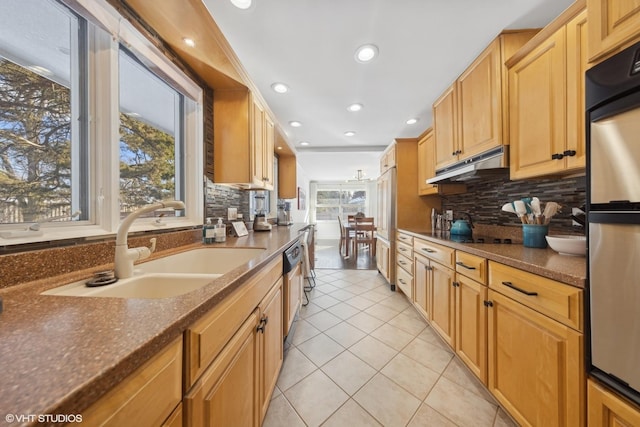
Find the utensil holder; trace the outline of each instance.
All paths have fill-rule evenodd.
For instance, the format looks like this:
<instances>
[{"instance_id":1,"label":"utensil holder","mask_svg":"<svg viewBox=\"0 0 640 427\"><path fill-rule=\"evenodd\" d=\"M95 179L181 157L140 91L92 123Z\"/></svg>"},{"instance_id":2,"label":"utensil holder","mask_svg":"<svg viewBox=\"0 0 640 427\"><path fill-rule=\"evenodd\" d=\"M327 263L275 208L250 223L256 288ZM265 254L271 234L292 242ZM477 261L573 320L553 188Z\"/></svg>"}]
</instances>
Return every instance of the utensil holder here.
<instances>
[{"instance_id":1,"label":"utensil holder","mask_svg":"<svg viewBox=\"0 0 640 427\"><path fill-rule=\"evenodd\" d=\"M525 247L536 248L547 248L547 243L545 237L548 233L548 225L530 224L523 224L523 244Z\"/></svg>"}]
</instances>

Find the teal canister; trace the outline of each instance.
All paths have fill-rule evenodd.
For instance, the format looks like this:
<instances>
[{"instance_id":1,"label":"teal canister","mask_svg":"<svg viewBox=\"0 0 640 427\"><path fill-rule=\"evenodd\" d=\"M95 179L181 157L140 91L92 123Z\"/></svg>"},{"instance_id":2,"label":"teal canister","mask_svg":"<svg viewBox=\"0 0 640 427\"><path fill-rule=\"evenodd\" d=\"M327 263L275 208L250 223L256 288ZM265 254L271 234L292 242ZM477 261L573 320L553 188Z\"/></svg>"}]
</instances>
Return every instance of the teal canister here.
<instances>
[{"instance_id":1,"label":"teal canister","mask_svg":"<svg viewBox=\"0 0 640 427\"><path fill-rule=\"evenodd\" d=\"M548 233L548 225L532 224L523 224L523 244L525 247L536 248L547 248L547 242L545 237Z\"/></svg>"}]
</instances>

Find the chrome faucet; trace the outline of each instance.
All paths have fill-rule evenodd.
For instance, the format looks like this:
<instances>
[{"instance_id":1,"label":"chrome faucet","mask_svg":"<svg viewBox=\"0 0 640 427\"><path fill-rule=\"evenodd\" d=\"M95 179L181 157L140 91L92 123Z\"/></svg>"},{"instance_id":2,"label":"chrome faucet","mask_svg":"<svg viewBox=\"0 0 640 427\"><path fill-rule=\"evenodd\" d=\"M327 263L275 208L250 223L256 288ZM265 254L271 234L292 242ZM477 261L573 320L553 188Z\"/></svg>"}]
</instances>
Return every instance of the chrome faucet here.
<instances>
[{"instance_id":1,"label":"chrome faucet","mask_svg":"<svg viewBox=\"0 0 640 427\"><path fill-rule=\"evenodd\" d=\"M148 258L155 250L156 238L150 239L151 247L144 247L128 248L127 238L129 229L134 221L143 214L164 208L185 209L185 204L181 201L167 201L165 202L160 202L148 205L131 212L122 222L119 227L117 232L115 254L115 276L120 279L128 278L133 275L134 265L134 261Z\"/></svg>"}]
</instances>

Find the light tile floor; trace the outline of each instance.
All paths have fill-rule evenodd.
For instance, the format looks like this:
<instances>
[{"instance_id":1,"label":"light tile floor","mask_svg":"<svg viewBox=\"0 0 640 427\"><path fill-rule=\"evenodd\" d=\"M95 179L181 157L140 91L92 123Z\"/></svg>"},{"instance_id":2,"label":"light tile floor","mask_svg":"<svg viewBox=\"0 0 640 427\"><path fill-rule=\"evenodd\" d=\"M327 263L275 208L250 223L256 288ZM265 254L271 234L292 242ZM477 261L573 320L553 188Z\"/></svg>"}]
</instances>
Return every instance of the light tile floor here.
<instances>
[{"instance_id":1,"label":"light tile floor","mask_svg":"<svg viewBox=\"0 0 640 427\"><path fill-rule=\"evenodd\" d=\"M268 427L323 426L446 426L501 427L516 426L481 384L419 315L402 294L391 292L388 285L375 270L317 270L316 287L311 293L309 305L302 308L293 339L287 354L263 426Z\"/></svg>"}]
</instances>

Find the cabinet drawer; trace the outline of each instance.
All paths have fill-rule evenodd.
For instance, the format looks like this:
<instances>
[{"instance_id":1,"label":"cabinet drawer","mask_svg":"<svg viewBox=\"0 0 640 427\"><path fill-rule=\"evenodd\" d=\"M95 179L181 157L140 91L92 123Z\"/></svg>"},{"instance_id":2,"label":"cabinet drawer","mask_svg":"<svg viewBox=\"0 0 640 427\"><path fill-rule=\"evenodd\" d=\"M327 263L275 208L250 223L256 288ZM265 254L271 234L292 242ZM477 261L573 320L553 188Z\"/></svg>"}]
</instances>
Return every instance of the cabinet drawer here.
<instances>
[{"instance_id":1,"label":"cabinet drawer","mask_svg":"<svg viewBox=\"0 0 640 427\"><path fill-rule=\"evenodd\" d=\"M483 284L486 284L487 276L487 260L484 258L463 252L459 251L456 251L456 267L455 265L456 272L464 275Z\"/></svg>"},{"instance_id":2,"label":"cabinet drawer","mask_svg":"<svg viewBox=\"0 0 640 427\"><path fill-rule=\"evenodd\" d=\"M498 263L489 261L489 287L529 307L579 331L583 331L583 293L581 289Z\"/></svg>"},{"instance_id":3,"label":"cabinet drawer","mask_svg":"<svg viewBox=\"0 0 640 427\"><path fill-rule=\"evenodd\" d=\"M398 254L403 255L409 258L413 258L413 247L400 241L396 241L396 249Z\"/></svg>"},{"instance_id":4,"label":"cabinet drawer","mask_svg":"<svg viewBox=\"0 0 640 427\"><path fill-rule=\"evenodd\" d=\"M396 266L396 284L405 295L412 301L413 295L413 277L408 273L400 266Z\"/></svg>"},{"instance_id":5,"label":"cabinet drawer","mask_svg":"<svg viewBox=\"0 0 640 427\"><path fill-rule=\"evenodd\" d=\"M405 256L398 253L397 256L397 264L413 277L413 262L412 258L408 258Z\"/></svg>"},{"instance_id":6,"label":"cabinet drawer","mask_svg":"<svg viewBox=\"0 0 640 427\"><path fill-rule=\"evenodd\" d=\"M414 245L413 244L413 237L409 235L405 234L401 233L398 233L397 240L410 246Z\"/></svg>"},{"instance_id":7,"label":"cabinet drawer","mask_svg":"<svg viewBox=\"0 0 640 427\"><path fill-rule=\"evenodd\" d=\"M414 250L416 254L419 254L438 262L452 269L454 268L454 258L455 250L435 243L414 239Z\"/></svg>"},{"instance_id":8,"label":"cabinet drawer","mask_svg":"<svg viewBox=\"0 0 640 427\"><path fill-rule=\"evenodd\" d=\"M208 313L189 327L185 333L185 344L186 354L185 360L186 384L188 389L215 358L234 334L282 275L282 257L279 257L263 268L235 291L224 299Z\"/></svg>"}]
</instances>

